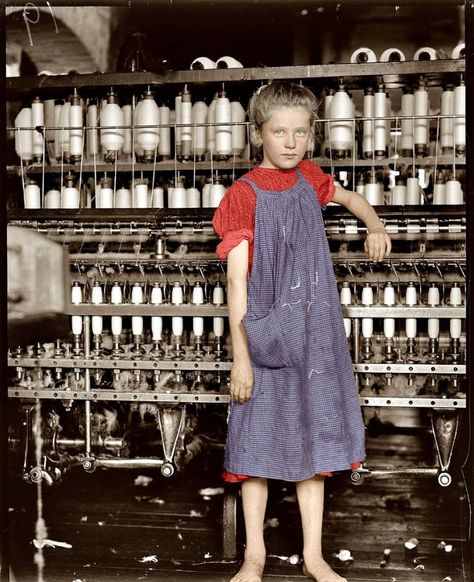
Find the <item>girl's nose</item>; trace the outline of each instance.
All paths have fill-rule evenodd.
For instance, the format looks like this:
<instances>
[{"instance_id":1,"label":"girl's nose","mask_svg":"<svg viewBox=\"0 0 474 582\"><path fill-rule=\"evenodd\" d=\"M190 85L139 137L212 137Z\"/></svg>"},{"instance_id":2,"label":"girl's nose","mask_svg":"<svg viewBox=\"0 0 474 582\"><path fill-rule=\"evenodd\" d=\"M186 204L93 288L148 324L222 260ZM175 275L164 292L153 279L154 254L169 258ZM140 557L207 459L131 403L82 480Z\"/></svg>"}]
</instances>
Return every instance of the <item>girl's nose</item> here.
<instances>
[{"instance_id":1,"label":"girl's nose","mask_svg":"<svg viewBox=\"0 0 474 582\"><path fill-rule=\"evenodd\" d=\"M296 145L295 138L292 133L288 133L287 136L285 146L289 149L294 149Z\"/></svg>"}]
</instances>

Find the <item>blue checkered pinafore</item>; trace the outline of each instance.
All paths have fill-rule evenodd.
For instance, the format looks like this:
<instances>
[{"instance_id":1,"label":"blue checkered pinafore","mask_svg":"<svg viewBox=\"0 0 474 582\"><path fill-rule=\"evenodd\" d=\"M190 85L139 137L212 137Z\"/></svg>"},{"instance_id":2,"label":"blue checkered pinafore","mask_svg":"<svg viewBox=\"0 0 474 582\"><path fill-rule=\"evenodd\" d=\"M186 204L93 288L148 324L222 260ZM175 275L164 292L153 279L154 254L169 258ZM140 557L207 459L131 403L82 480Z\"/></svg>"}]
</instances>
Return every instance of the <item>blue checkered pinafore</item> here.
<instances>
[{"instance_id":1,"label":"blue checkered pinafore","mask_svg":"<svg viewBox=\"0 0 474 582\"><path fill-rule=\"evenodd\" d=\"M244 404L232 403L229 418L224 470L231 473L293 481L301 481L319 473L350 469L352 463L365 460L364 429L347 341L342 320L339 297L318 197L297 167L298 179L294 186L282 192L260 190L249 178L240 178L253 188L257 197L252 272L248 280L248 310L243 322L247 333L254 376L253 397Z\"/></svg>"}]
</instances>

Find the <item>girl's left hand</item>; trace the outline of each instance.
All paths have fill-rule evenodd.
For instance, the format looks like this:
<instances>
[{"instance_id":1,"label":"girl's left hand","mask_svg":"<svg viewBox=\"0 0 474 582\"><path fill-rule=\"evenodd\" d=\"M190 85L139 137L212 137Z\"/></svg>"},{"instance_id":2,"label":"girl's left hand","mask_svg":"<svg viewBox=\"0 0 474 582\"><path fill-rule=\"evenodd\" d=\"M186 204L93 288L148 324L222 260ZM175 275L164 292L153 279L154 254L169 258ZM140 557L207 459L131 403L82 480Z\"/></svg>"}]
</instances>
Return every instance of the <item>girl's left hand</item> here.
<instances>
[{"instance_id":1,"label":"girl's left hand","mask_svg":"<svg viewBox=\"0 0 474 582\"><path fill-rule=\"evenodd\" d=\"M391 240L384 228L376 231L369 231L364 246L365 250L371 260L378 262L389 255L391 251Z\"/></svg>"}]
</instances>

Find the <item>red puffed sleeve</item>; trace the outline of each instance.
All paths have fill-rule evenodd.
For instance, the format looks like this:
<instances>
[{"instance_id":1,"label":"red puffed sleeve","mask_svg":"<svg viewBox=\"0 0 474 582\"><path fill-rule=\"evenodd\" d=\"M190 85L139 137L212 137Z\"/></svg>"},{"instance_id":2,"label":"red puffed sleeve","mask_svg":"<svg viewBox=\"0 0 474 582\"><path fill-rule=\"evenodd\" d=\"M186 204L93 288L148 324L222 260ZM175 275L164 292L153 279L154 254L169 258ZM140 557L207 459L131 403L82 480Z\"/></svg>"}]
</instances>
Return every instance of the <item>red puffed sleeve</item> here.
<instances>
[{"instance_id":1,"label":"red puffed sleeve","mask_svg":"<svg viewBox=\"0 0 474 582\"><path fill-rule=\"evenodd\" d=\"M329 174L325 173L317 164L309 160L305 160L300 162L299 166L309 184L313 187L317 195L321 205L327 205L332 199L335 191L335 187L333 177Z\"/></svg>"},{"instance_id":2,"label":"red puffed sleeve","mask_svg":"<svg viewBox=\"0 0 474 582\"><path fill-rule=\"evenodd\" d=\"M215 213L213 219L213 226L215 231L222 239L216 250L217 256L221 259L225 259L231 249L238 245L243 240L249 240L249 269L251 266L255 221L256 199L255 193L248 183L236 181L228 190L225 195Z\"/></svg>"}]
</instances>

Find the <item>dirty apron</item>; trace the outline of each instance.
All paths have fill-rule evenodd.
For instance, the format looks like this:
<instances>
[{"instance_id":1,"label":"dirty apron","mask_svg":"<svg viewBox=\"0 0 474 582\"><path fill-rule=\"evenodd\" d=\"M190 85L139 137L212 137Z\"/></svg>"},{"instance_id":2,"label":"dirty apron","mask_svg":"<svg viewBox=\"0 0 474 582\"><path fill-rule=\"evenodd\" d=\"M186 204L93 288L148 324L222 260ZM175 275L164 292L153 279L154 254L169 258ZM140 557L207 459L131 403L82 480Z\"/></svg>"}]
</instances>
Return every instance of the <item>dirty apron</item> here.
<instances>
[{"instance_id":1,"label":"dirty apron","mask_svg":"<svg viewBox=\"0 0 474 582\"><path fill-rule=\"evenodd\" d=\"M242 404L231 402L225 458L225 470L231 473L293 481L300 481L319 473L350 469L352 463L364 460L364 428L340 306L339 297L319 202L314 192L297 167L298 179L294 186L282 192L260 190L251 180L240 178L251 186L256 194L256 209L252 274L248 277L248 310L243 322L247 333L254 377L253 398Z\"/></svg>"}]
</instances>

